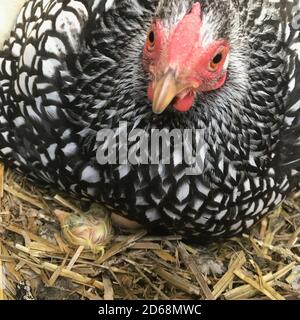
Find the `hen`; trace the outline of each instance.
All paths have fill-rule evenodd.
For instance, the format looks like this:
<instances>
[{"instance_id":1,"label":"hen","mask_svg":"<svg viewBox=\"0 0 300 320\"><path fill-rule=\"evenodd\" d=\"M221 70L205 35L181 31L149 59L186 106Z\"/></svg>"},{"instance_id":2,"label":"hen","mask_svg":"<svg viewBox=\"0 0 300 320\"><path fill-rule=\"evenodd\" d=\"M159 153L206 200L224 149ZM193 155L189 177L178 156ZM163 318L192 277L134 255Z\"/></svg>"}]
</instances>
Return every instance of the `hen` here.
<instances>
[{"instance_id":1,"label":"hen","mask_svg":"<svg viewBox=\"0 0 300 320\"><path fill-rule=\"evenodd\" d=\"M0 54L0 160L28 175L29 179L59 188L75 196L106 204L155 231L162 230L201 242L213 241L239 234L252 226L263 216L278 206L300 181L300 1L200 0L162 0L158 1L124 0L29 0L18 16L17 23ZM159 133L157 143L152 143L152 132ZM190 163L189 158L197 159L196 163Z\"/></svg>"}]
</instances>

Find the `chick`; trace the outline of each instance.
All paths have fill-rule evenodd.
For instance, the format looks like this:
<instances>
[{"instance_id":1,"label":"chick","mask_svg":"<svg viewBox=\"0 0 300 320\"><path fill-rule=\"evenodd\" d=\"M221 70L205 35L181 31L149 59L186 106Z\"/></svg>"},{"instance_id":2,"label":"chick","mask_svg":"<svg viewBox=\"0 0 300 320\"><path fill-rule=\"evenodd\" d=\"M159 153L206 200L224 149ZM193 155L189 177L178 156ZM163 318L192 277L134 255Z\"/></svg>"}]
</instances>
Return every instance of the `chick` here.
<instances>
[{"instance_id":1,"label":"chick","mask_svg":"<svg viewBox=\"0 0 300 320\"><path fill-rule=\"evenodd\" d=\"M60 223L63 235L68 242L73 246L82 246L86 249L91 250L95 254L104 254L105 247L110 240L113 234L113 230L110 218L110 214L108 210L97 205L93 205L89 211L84 213L81 212L77 213L70 213L58 210L54 211Z\"/></svg>"}]
</instances>

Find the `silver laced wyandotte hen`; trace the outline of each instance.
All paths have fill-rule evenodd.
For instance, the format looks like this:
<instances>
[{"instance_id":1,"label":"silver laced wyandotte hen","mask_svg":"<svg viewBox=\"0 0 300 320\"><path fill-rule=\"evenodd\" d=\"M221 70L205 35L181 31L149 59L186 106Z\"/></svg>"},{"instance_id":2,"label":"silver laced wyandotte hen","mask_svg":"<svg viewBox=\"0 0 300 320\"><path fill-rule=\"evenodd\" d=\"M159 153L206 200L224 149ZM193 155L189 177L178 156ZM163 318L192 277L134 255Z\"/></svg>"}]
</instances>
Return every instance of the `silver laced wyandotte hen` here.
<instances>
[{"instance_id":1,"label":"silver laced wyandotte hen","mask_svg":"<svg viewBox=\"0 0 300 320\"><path fill-rule=\"evenodd\" d=\"M156 232L180 235L187 239L200 242L219 241L245 232L265 215L278 207L287 196L298 188L300 180L300 1L226 0L28 0L20 12L15 25L0 54L0 159L6 165L26 174L30 180L60 189L79 199L86 198L106 205ZM182 145L189 155L201 160L194 166L180 154L175 136L168 143L154 145L154 153L159 156L170 146L169 161L145 162L145 153L148 159L151 142L145 143L145 138L158 131L162 133L171 132L181 133L192 132L192 140L182 133ZM112 150L118 150L117 162L102 162L101 155L113 156ZM114 132L114 137L102 139L104 132ZM200 139L195 138L195 132L201 132Z\"/></svg>"}]
</instances>

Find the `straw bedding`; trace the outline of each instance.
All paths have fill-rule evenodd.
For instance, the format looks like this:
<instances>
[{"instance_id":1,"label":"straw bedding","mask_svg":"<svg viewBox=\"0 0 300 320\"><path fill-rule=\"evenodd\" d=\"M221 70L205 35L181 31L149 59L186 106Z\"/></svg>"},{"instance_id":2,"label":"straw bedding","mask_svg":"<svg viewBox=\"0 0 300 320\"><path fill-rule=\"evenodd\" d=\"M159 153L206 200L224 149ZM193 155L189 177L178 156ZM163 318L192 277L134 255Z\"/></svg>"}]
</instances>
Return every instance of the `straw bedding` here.
<instances>
[{"instance_id":1,"label":"straw bedding","mask_svg":"<svg viewBox=\"0 0 300 320\"><path fill-rule=\"evenodd\" d=\"M185 243L178 237L152 237L143 230L128 231L115 228L115 234L106 245L104 252L96 255L80 246L73 248L66 242L61 233L60 226L54 214L55 210L71 212L77 209L87 210L88 204L84 202L78 202L54 191L38 188L28 183L22 177L0 166L0 195L1 199L0 218L0 300L29 299L86 299L90 300L137 299L268 299L300 299L300 192L293 195L279 209L272 213L252 229L248 235L232 239L222 244L214 244L207 248L201 248Z\"/></svg>"}]
</instances>

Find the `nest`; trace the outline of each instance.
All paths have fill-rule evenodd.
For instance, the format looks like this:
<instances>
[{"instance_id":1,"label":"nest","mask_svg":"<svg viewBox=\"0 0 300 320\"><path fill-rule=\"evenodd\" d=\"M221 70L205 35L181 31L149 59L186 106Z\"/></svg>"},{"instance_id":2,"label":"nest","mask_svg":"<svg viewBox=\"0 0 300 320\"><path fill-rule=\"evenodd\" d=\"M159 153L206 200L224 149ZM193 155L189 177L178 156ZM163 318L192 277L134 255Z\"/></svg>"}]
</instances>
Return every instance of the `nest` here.
<instances>
[{"instance_id":1,"label":"nest","mask_svg":"<svg viewBox=\"0 0 300 320\"><path fill-rule=\"evenodd\" d=\"M285 202L283 206L265 218L251 230L250 234L231 239L222 244L216 244L204 249L184 243L180 237L150 237L145 230L138 230L121 234L118 230L106 246L103 254L96 255L80 246L76 248L71 247L62 237L60 227L53 210L64 210L69 211L82 206L82 202L67 199L48 190L36 187L26 182L23 178L0 166L0 195L1 199L0 220L0 300L30 299L53 300L81 299L86 300L139 299L163 299L167 300L196 299L224 299L228 300L247 299L265 299L280 300L300 298L300 193L295 194Z\"/></svg>"}]
</instances>

